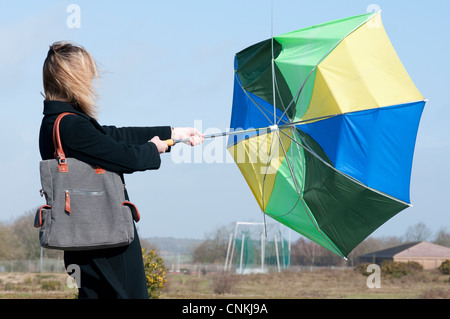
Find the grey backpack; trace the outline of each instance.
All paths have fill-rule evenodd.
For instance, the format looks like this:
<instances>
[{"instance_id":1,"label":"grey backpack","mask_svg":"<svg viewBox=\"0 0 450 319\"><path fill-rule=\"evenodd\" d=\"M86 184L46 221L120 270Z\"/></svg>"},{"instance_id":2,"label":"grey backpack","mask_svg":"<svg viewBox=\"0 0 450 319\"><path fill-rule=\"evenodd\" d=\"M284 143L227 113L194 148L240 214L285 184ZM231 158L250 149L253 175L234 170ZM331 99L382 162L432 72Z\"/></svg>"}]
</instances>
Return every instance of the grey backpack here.
<instances>
[{"instance_id":1,"label":"grey backpack","mask_svg":"<svg viewBox=\"0 0 450 319\"><path fill-rule=\"evenodd\" d=\"M46 248L66 250L88 250L122 246L131 243L134 238L134 221L138 222L140 217L136 206L127 200L126 189L120 174L95 167L74 158L66 158L61 145L59 130L60 121L64 116L72 113L61 113L55 122L53 130L53 139L55 147L55 159L40 161L41 195L46 197L46 204L39 208L35 216L34 227L40 228L39 237L41 246Z\"/></svg>"}]
</instances>

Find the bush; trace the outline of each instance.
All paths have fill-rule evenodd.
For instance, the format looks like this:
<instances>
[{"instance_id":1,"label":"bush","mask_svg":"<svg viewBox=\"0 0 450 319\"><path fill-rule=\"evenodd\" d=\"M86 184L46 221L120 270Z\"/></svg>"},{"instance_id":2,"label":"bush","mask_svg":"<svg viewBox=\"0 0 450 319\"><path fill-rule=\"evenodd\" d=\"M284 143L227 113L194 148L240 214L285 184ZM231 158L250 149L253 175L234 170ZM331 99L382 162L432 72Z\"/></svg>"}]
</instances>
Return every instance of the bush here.
<instances>
[{"instance_id":1,"label":"bush","mask_svg":"<svg viewBox=\"0 0 450 319\"><path fill-rule=\"evenodd\" d=\"M442 289L436 288L430 288L432 289L425 290L421 297L424 299L450 299L450 291Z\"/></svg>"},{"instance_id":2,"label":"bush","mask_svg":"<svg viewBox=\"0 0 450 319\"><path fill-rule=\"evenodd\" d=\"M354 269L357 272L365 276L368 276L372 273L367 272L367 270L368 266L372 263L361 263L357 265L356 265Z\"/></svg>"},{"instance_id":3,"label":"bush","mask_svg":"<svg viewBox=\"0 0 450 319\"><path fill-rule=\"evenodd\" d=\"M443 274L450 274L450 260L445 260L444 263L443 261L439 267L440 272Z\"/></svg>"},{"instance_id":4,"label":"bush","mask_svg":"<svg viewBox=\"0 0 450 319\"><path fill-rule=\"evenodd\" d=\"M212 288L214 293L217 294L225 294L230 293L232 292L239 281L239 277L236 275L232 274L228 272L220 272L213 278L212 283Z\"/></svg>"},{"instance_id":5,"label":"bush","mask_svg":"<svg viewBox=\"0 0 450 319\"><path fill-rule=\"evenodd\" d=\"M44 280L46 281L41 281L41 289L44 290L48 291L61 290L63 289L61 282L60 282L56 280Z\"/></svg>"},{"instance_id":6,"label":"bush","mask_svg":"<svg viewBox=\"0 0 450 319\"><path fill-rule=\"evenodd\" d=\"M416 262L411 261L407 262L403 262L385 261L382 265L381 270L382 274L396 278L399 278L414 272L422 271L423 270L423 266Z\"/></svg>"},{"instance_id":7,"label":"bush","mask_svg":"<svg viewBox=\"0 0 450 319\"><path fill-rule=\"evenodd\" d=\"M165 287L166 279L165 274L167 270L164 264L163 258L158 255L155 251L155 249L150 250L142 249L144 265L146 275L147 287L150 300L151 299L159 299L161 290Z\"/></svg>"}]
</instances>

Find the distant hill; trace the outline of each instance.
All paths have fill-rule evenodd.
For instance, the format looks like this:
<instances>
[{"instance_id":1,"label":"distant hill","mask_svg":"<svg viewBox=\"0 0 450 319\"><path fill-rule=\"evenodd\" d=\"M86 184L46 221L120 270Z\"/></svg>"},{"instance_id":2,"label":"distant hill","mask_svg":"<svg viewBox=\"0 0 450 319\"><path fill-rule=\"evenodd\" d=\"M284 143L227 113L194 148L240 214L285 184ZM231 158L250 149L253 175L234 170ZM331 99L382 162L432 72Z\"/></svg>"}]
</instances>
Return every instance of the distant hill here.
<instances>
[{"instance_id":1,"label":"distant hill","mask_svg":"<svg viewBox=\"0 0 450 319\"><path fill-rule=\"evenodd\" d=\"M156 246L158 253L165 261L166 266L173 271L180 268L180 264L189 264L192 260L192 256L195 249L204 240L194 239L181 238L165 237L152 237L148 238L144 238L152 245Z\"/></svg>"},{"instance_id":2,"label":"distant hill","mask_svg":"<svg viewBox=\"0 0 450 319\"><path fill-rule=\"evenodd\" d=\"M156 245L157 249L164 255L173 255L177 254L184 255L191 255L192 253L199 244L203 242L203 240L195 239L180 238L166 237L151 237L149 238L144 238L150 243Z\"/></svg>"}]
</instances>

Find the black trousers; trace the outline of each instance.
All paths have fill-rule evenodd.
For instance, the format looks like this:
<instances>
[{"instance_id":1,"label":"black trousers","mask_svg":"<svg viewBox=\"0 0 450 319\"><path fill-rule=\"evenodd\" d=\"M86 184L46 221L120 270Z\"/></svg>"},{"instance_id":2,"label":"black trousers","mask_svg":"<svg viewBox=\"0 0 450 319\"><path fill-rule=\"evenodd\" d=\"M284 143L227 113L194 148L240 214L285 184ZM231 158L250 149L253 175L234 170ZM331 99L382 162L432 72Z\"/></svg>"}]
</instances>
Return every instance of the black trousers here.
<instances>
[{"instance_id":1,"label":"black trousers","mask_svg":"<svg viewBox=\"0 0 450 319\"><path fill-rule=\"evenodd\" d=\"M64 251L64 259L66 270L70 264L78 265L80 270L80 276L79 299L149 299L147 288L145 272L143 262L141 246L137 232L135 227L135 238L129 246L88 251Z\"/></svg>"}]
</instances>

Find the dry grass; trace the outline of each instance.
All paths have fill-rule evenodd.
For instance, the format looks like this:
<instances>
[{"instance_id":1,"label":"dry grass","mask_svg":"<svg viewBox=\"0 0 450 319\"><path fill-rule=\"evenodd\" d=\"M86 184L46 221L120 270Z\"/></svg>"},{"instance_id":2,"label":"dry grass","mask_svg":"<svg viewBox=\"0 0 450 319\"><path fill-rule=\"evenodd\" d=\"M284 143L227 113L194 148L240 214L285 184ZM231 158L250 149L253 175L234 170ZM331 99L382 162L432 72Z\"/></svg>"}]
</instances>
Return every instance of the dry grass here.
<instances>
[{"instance_id":1,"label":"dry grass","mask_svg":"<svg viewBox=\"0 0 450 319\"><path fill-rule=\"evenodd\" d=\"M366 283L366 277L352 270L327 270L244 275L224 274L190 275L167 273L167 284L160 297L166 299L248 299L393 299L450 299L450 276L441 274L435 271L425 271L398 278L381 278L381 289L368 289ZM63 274L7 273L0 273L0 299L72 299L76 297L76 290L67 288L66 283L67 276Z\"/></svg>"},{"instance_id":2,"label":"dry grass","mask_svg":"<svg viewBox=\"0 0 450 319\"><path fill-rule=\"evenodd\" d=\"M230 286L225 290L217 290L217 280L223 287L223 282L227 280L226 276L218 280L216 274L201 276L174 274L168 274L168 284L162 293L162 298L174 299L201 298L209 299L214 298L289 299L415 299L419 298L442 299L450 299L450 286L449 275L445 276L436 272L426 271L400 278L381 278L381 289L369 289L366 284L367 277L352 270L329 270L273 273L267 274L231 275Z\"/></svg>"},{"instance_id":3,"label":"dry grass","mask_svg":"<svg viewBox=\"0 0 450 319\"><path fill-rule=\"evenodd\" d=\"M67 288L66 283L67 275L63 274L57 274L51 273L47 274L43 273L39 274L35 273L0 273L0 299L72 299L76 297L77 291Z\"/></svg>"}]
</instances>

